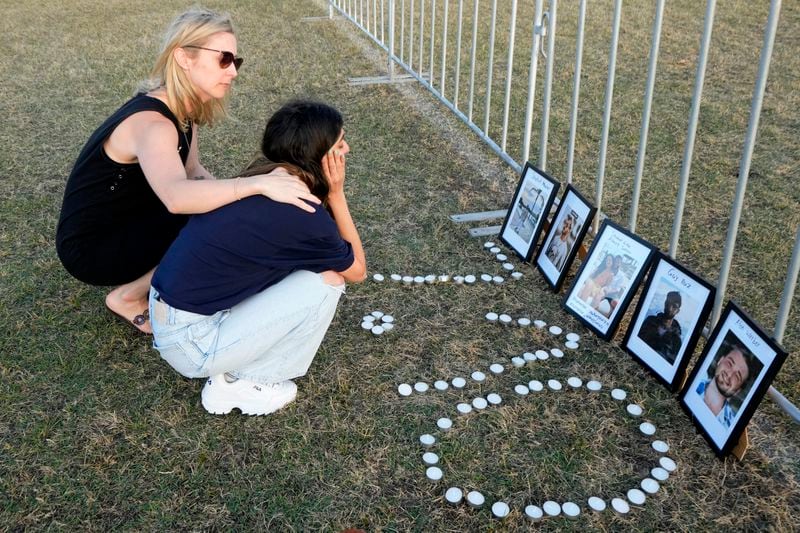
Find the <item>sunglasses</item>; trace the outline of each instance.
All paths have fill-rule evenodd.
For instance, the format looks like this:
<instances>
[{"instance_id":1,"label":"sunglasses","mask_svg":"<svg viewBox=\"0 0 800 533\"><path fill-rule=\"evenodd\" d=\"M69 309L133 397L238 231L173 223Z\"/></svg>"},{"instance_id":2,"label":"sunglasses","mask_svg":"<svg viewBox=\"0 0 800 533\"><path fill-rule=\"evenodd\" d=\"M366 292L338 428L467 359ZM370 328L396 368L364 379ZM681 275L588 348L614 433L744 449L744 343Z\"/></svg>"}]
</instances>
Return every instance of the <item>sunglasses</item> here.
<instances>
[{"instance_id":1,"label":"sunglasses","mask_svg":"<svg viewBox=\"0 0 800 533\"><path fill-rule=\"evenodd\" d=\"M232 52L213 49L208 48L200 46L187 45L182 48L192 48L205 50L209 51L213 51L222 54L220 58L219 64L220 68L224 69L233 64L234 64L237 73L242 64L244 60L242 57L236 57Z\"/></svg>"}]
</instances>

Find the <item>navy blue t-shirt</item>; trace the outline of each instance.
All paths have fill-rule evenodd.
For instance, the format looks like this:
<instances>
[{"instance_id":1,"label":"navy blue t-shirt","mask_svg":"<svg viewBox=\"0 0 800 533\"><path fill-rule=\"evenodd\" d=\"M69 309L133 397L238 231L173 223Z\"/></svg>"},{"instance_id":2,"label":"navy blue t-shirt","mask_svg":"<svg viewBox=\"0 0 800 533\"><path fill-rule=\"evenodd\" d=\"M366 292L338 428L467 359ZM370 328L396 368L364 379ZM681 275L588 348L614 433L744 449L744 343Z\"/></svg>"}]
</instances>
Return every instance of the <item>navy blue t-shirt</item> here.
<instances>
[{"instance_id":1,"label":"navy blue t-shirt","mask_svg":"<svg viewBox=\"0 0 800 533\"><path fill-rule=\"evenodd\" d=\"M295 206L273 201L263 196L251 196L207 213L192 216L164 256L154 274L152 283L163 301L175 308L205 315L209 315L232 306L278 282L296 270L319 272L327 270L344 271L354 263L352 246L341 238L334 220L324 207L316 205L315 213L308 213Z\"/></svg>"}]
</instances>

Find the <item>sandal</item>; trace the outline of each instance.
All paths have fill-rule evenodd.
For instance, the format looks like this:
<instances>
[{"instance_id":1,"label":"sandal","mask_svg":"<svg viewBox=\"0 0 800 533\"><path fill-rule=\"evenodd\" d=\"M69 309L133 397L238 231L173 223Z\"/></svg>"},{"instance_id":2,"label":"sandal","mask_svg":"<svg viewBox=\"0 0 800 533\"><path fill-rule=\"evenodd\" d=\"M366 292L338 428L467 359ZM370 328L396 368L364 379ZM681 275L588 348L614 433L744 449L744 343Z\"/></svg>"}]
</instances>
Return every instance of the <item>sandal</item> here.
<instances>
[{"instance_id":1,"label":"sandal","mask_svg":"<svg viewBox=\"0 0 800 533\"><path fill-rule=\"evenodd\" d=\"M149 320L149 310L145 309L143 313L135 316L131 321L133 325L138 326L136 327L141 326L148 320Z\"/></svg>"},{"instance_id":2,"label":"sandal","mask_svg":"<svg viewBox=\"0 0 800 533\"><path fill-rule=\"evenodd\" d=\"M145 335L151 335L153 334L142 330L140 326L144 325L149 319L149 310L145 309L141 314L136 315L133 319L129 320L125 317L113 311L107 307L110 313L116 317L120 320L126 323L134 326L136 330Z\"/></svg>"}]
</instances>

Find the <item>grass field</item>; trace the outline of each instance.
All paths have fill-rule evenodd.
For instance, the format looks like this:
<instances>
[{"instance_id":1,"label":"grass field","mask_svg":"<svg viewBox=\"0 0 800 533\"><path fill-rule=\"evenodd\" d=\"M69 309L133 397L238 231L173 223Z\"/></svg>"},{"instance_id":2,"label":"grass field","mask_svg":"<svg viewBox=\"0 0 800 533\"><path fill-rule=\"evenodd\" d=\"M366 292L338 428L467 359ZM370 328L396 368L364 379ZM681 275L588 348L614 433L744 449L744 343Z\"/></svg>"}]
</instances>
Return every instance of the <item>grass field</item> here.
<instances>
[{"instance_id":1,"label":"grass field","mask_svg":"<svg viewBox=\"0 0 800 533\"><path fill-rule=\"evenodd\" d=\"M672 396L616 345L596 339L565 312L533 268L523 265L524 280L500 286L406 288L370 282L350 288L294 404L270 417L211 417L199 405L200 381L183 379L163 362L145 339L103 310L104 289L82 285L64 272L54 252L54 234L66 177L88 134L129 96L151 66L164 25L186 5L178 2L60 2L46 6L2 0L0 75L0 213L0 529L107 530L271 529L278 531L337 531L350 526L373 531L527 530L521 507L551 499L584 502L593 493L609 500L639 483L657 457L622 406L603 397L571 392L517 400L511 388L517 383L576 375L626 389L669 444L679 467L658 492L624 518L607 513L543 522L542 530L796 530L800 505L800 430L767 399L750 425L751 448L743 462L717 460ZM231 118L200 135L202 162L219 177L234 175L254 154L266 117L285 100L300 96L325 100L343 111L352 152L347 161L350 206L364 241L371 272L413 274L494 272L498 265L447 214L502 208L510 199L517 177L417 85L348 87L347 78L382 73L373 47L345 21L301 22L303 16L325 14L318 2L207 2L232 13L239 29L239 51L246 59L231 100ZM800 5L784 2L728 295L771 331L800 214L798 115ZM768 3L720 2L678 259L712 281L717 279ZM668 245L704 6L681 0L667 6L638 233L661 248ZM651 2L630 0L625 5L603 209L625 225L637 144L652 12ZM552 347L553 339L539 330L502 330L481 319L489 309L538 318L582 334L581 349L455 392L399 398L396 384L462 376L530 350ZM575 183L591 197L594 191L611 0L590 3L593 29L586 46ZM575 9L562 2L548 170L561 180L565 167ZM505 406L460 419L438 446L447 483L437 486L425 481L418 436L435 430L435 419L453 413L456 402L496 390L506 399ZM506 500L514 510L507 522L492 521L488 509L451 508L442 501L442 487L480 488L489 501ZM360 316L377 308L395 315L398 325L391 334L374 339L359 328ZM800 366L792 354L775 383L796 405L800 400ZM800 344L797 295L783 344L795 354ZM528 43L519 43L515 76L527 77ZM494 88L492 116L502 113L500 89ZM526 102L514 99L511 115L519 122ZM509 146L519 146L518 124L510 130ZM521 12L530 13L532 2L520 2Z\"/></svg>"}]
</instances>

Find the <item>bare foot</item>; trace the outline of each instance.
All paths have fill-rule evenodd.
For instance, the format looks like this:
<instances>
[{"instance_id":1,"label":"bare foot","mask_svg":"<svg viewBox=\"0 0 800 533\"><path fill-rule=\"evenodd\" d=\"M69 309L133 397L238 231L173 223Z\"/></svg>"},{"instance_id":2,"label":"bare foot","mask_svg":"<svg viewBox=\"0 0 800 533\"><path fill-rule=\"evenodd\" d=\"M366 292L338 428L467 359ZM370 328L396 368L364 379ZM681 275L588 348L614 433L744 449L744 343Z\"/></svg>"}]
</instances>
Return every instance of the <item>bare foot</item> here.
<instances>
[{"instance_id":1,"label":"bare foot","mask_svg":"<svg viewBox=\"0 0 800 533\"><path fill-rule=\"evenodd\" d=\"M152 330L149 319L148 308L148 301L146 298L133 300L129 300L123 297L123 291L118 288L110 292L105 299L105 303L109 310L127 322L140 331L146 334L152 334Z\"/></svg>"}]
</instances>

